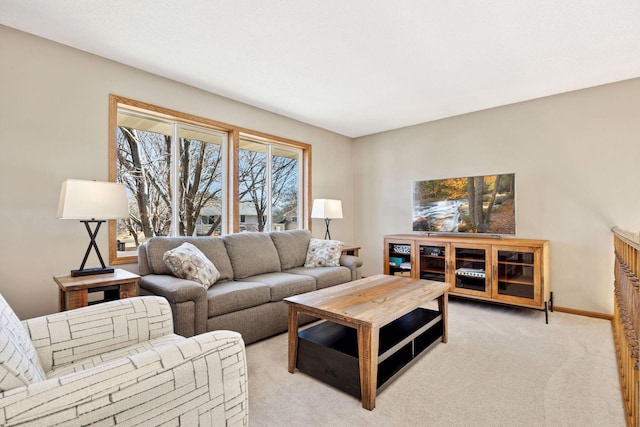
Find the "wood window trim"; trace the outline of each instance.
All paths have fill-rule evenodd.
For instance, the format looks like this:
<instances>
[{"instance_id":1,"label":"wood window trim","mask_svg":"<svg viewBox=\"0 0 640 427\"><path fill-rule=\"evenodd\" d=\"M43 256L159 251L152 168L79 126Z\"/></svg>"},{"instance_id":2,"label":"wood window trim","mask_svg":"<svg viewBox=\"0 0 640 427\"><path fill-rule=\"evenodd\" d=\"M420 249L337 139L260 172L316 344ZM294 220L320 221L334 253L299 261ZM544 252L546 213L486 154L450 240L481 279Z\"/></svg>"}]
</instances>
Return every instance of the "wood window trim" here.
<instances>
[{"instance_id":1,"label":"wood window trim","mask_svg":"<svg viewBox=\"0 0 640 427\"><path fill-rule=\"evenodd\" d=\"M311 179L312 175L311 164L312 146L298 141L217 121L113 94L109 94L108 167L109 181L115 182L117 174L116 162L117 156L117 112L119 108L146 114L151 112L158 117L191 125L202 126L227 133L228 137L227 163L228 167L230 191L231 196L225 213L232 233L239 232L239 216L234 214L239 211L239 201L237 197L239 185L238 175L239 165L238 153L240 144L240 138L244 136L284 146L298 149L302 151L301 166L304 170L301 174L302 184L305 194L302 199L302 215L303 221L302 228L311 230ZM109 264L116 265L138 263L138 256L118 257L116 241L117 237L116 220L109 220Z\"/></svg>"}]
</instances>

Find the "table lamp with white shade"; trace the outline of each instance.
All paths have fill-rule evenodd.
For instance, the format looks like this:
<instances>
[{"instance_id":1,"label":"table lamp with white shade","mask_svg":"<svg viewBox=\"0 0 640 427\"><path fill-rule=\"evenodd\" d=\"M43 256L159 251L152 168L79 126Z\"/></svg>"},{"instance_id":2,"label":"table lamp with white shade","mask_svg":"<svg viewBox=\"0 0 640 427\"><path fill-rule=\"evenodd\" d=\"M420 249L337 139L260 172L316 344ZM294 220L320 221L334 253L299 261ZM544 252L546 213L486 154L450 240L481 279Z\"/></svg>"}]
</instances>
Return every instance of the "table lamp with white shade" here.
<instances>
[{"instance_id":1,"label":"table lamp with white shade","mask_svg":"<svg viewBox=\"0 0 640 427\"><path fill-rule=\"evenodd\" d=\"M87 180L67 179L62 183L57 214L57 218L79 220L84 223L90 238L90 242L79 270L71 270L72 277L115 272L113 268L105 265L96 242L96 238L101 225L109 219L127 218L129 214L128 203L125 186L119 183ZM84 268L92 247L95 251L102 267L90 268ZM96 224L95 229L91 229L90 224Z\"/></svg>"},{"instance_id":2,"label":"table lamp with white shade","mask_svg":"<svg viewBox=\"0 0 640 427\"><path fill-rule=\"evenodd\" d=\"M331 240L329 226L331 219L343 219L341 200L329 199L314 199L312 209L311 218L317 218L325 220L326 229L324 238Z\"/></svg>"}]
</instances>

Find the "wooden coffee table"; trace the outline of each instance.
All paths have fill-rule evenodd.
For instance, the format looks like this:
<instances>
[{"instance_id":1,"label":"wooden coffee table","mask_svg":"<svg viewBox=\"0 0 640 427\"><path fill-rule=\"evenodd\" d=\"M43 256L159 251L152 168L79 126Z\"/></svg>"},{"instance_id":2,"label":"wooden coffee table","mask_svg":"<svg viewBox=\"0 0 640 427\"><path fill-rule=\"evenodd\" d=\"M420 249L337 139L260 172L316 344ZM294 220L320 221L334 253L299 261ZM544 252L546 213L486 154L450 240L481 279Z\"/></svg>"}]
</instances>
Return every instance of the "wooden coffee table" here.
<instances>
[{"instance_id":1,"label":"wooden coffee table","mask_svg":"<svg viewBox=\"0 0 640 427\"><path fill-rule=\"evenodd\" d=\"M449 284L397 276L377 275L344 284L286 298L285 302L289 305L288 332L288 370L292 373L303 365L309 367L309 373L337 386L342 377L352 378L359 383L359 390L351 391L348 384L341 388L361 398L363 407L369 410L374 409L377 390L380 384L400 374L418 355L422 355L440 336L442 342L447 343L447 308ZM298 332L298 314L307 314L329 321ZM299 361L299 345L302 341L309 346L304 359ZM438 312L421 307L434 299L438 299ZM379 377L379 363L385 370L390 369L390 373L381 381ZM330 376L322 378L328 371Z\"/></svg>"}]
</instances>

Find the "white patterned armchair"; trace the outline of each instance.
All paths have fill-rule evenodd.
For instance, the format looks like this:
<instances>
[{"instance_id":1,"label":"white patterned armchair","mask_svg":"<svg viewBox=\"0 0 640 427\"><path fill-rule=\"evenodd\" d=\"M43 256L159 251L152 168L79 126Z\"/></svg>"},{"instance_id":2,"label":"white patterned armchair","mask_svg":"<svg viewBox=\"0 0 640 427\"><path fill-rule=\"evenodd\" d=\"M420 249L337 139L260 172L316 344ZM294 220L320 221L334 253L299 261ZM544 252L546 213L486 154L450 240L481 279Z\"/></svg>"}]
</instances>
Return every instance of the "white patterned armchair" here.
<instances>
[{"instance_id":1,"label":"white patterned armchair","mask_svg":"<svg viewBox=\"0 0 640 427\"><path fill-rule=\"evenodd\" d=\"M119 425L248 426L247 373L244 344L240 335L230 331L215 331L188 338L173 334L172 314L169 304L162 297L135 297L31 319L21 323L0 294L0 426L76 426L92 424L103 426Z\"/></svg>"}]
</instances>

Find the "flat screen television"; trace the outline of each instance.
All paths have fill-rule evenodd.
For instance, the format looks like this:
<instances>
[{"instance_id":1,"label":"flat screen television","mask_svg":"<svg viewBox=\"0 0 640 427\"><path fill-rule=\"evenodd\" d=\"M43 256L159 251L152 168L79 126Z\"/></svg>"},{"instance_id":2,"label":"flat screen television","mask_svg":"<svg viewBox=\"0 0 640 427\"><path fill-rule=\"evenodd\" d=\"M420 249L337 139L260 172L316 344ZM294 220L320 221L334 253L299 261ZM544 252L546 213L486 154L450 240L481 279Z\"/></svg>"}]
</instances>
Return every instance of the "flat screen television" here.
<instances>
[{"instance_id":1,"label":"flat screen television","mask_svg":"<svg viewBox=\"0 0 640 427\"><path fill-rule=\"evenodd\" d=\"M423 232L510 234L515 234L516 227L515 220L515 173L494 175L415 181L413 191L413 231Z\"/></svg>"}]
</instances>

